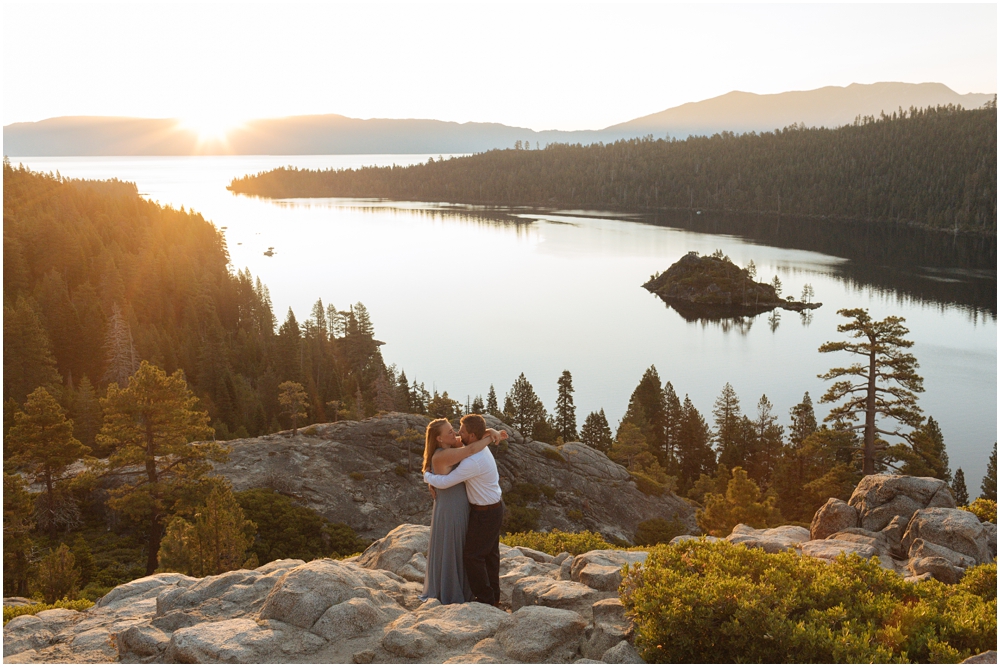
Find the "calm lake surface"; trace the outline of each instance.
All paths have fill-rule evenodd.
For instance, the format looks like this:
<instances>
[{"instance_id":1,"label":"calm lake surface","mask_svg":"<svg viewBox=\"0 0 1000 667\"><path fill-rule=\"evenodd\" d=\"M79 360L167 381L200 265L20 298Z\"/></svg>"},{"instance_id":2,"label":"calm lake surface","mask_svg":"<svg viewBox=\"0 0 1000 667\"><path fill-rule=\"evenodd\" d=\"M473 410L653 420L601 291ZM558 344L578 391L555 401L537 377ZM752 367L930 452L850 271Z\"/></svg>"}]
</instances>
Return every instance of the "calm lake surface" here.
<instances>
[{"instance_id":1,"label":"calm lake surface","mask_svg":"<svg viewBox=\"0 0 1000 667\"><path fill-rule=\"evenodd\" d=\"M709 421L713 401L726 381L735 386L744 411L752 414L761 395L766 394L786 427L789 409L808 391L816 402L827 386L816 375L852 361L845 355L817 353L821 342L840 339L838 308L864 307L875 317L905 316L926 389L919 404L941 423L953 469L964 468L971 496L976 496L997 431L996 267L886 268L818 252L778 247L728 234L693 231L680 222L601 212L517 210L500 214L460 205L333 199L271 201L233 195L224 188L233 177L286 165L316 169L425 162L425 155L311 156L12 158L12 162L74 178L117 178L136 183L141 194L162 204L196 210L224 230L234 270L247 267L269 287L279 322L291 307L301 323L318 297L343 309L361 300L370 310L385 359L416 379L463 402L495 385L500 401L519 373L524 372L548 408L554 408L557 377L566 368L573 373L578 420L603 407L614 429L642 372L653 363L682 397L687 393ZM779 276L786 293L797 297L807 282L824 305L807 318L782 310L778 322L766 314L740 322L689 322L640 286L655 272L664 270L689 250L708 254L720 248L742 267L753 259L761 280ZM820 419L828 406L816 405ZM262 254L273 245L274 257Z\"/></svg>"}]
</instances>

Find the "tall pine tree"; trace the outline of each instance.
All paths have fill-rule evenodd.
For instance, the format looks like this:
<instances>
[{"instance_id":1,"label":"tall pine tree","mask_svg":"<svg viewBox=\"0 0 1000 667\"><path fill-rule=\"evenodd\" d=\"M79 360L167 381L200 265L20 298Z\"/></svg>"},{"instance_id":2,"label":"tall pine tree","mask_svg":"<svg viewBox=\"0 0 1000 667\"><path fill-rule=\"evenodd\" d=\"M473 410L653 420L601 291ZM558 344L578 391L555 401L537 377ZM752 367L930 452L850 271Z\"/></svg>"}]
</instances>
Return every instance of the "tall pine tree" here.
<instances>
[{"instance_id":1,"label":"tall pine tree","mask_svg":"<svg viewBox=\"0 0 1000 667\"><path fill-rule=\"evenodd\" d=\"M681 410L681 420L676 451L677 458L678 490L683 495L699 478L702 473L711 474L715 468L715 456L711 446L711 432L707 423L688 396L685 396Z\"/></svg>"},{"instance_id":2,"label":"tall pine tree","mask_svg":"<svg viewBox=\"0 0 1000 667\"><path fill-rule=\"evenodd\" d=\"M57 488L62 481L68 466L90 452L90 448L84 446L73 435L73 422L67 418L63 409L44 387L39 387L28 396L23 410L14 415L15 424L8 434L9 445L14 455L9 462L14 466L25 466L28 472L44 483L46 489L41 510L38 519L40 526L49 530L53 539L57 526L63 523L58 511L60 504L58 494L62 488Z\"/></svg>"},{"instance_id":3,"label":"tall pine tree","mask_svg":"<svg viewBox=\"0 0 1000 667\"><path fill-rule=\"evenodd\" d=\"M118 469L138 467L145 472L144 477L124 484L111 492L110 506L135 520L147 523L147 573L152 574L157 568L157 556L166 518L171 514L180 491L196 482L211 470L211 461L223 461L228 453L216 441L194 442L213 435L208 414L197 408L197 399L191 392L181 370L169 375L144 360L124 389L112 383L101 402L105 418L96 443L110 451L109 468Z\"/></svg>"},{"instance_id":4,"label":"tall pine tree","mask_svg":"<svg viewBox=\"0 0 1000 667\"><path fill-rule=\"evenodd\" d=\"M981 485L981 497L995 501L997 500L997 444L995 441L992 453L989 459L986 474L983 479Z\"/></svg>"},{"instance_id":5,"label":"tall pine tree","mask_svg":"<svg viewBox=\"0 0 1000 667\"><path fill-rule=\"evenodd\" d=\"M4 400L12 399L19 404L23 403L29 394L39 387L45 387L55 393L61 385L62 380L57 371L55 359L52 353L49 339L31 303L26 299L20 296L12 307L4 305L3 370Z\"/></svg>"},{"instance_id":6,"label":"tall pine tree","mask_svg":"<svg viewBox=\"0 0 1000 667\"><path fill-rule=\"evenodd\" d=\"M850 334L852 341L823 343L818 350L822 353L844 351L862 358L850 366L834 368L818 377L835 381L821 399L822 403L840 403L831 410L825 421L832 422L854 422L861 420L862 424L850 428L863 431L863 471L865 475L875 474L877 460L882 458L879 443L881 435L896 436L909 441L909 434L895 430L889 431L878 427L878 418L890 418L905 427L918 428L922 420L915 393L923 392L923 380L916 372L918 365L916 357L905 351L913 346L913 342L903 337L910 331L903 326L904 318L891 316L879 321L873 321L866 309L840 309L837 314L850 318L849 322L839 325L837 331Z\"/></svg>"},{"instance_id":7,"label":"tall pine tree","mask_svg":"<svg viewBox=\"0 0 1000 667\"><path fill-rule=\"evenodd\" d=\"M613 443L612 434L603 409L603 408L598 411L589 413L584 422L580 434L580 440L585 444L606 454L609 452Z\"/></svg>"},{"instance_id":8,"label":"tall pine tree","mask_svg":"<svg viewBox=\"0 0 1000 667\"><path fill-rule=\"evenodd\" d=\"M557 395L555 411L555 422L557 434L565 442L575 441L578 437L575 407L573 399L573 393L572 376L568 370L563 370L557 384Z\"/></svg>"},{"instance_id":9,"label":"tall pine tree","mask_svg":"<svg viewBox=\"0 0 1000 667\"><path fill-rule=\"evenodd\" d=\"M960 507L969 505L969 497L963 469L959 467L955 472L951 485L952 491L956 504Z\"/></svg>"},{"instance_id":10,"label":"tall pine tree","mask_svg":"<svg viewBox=\"0 0 1000 667\"><path fill-rule=\"evenodd\" d=\"M544 407L524 373L521 373L506 396L504 407L505 420L526 438L532 438L535 425L544 420L547 415Z\"/></svg>"},{"instance_id":11,"label":"tall pine tree","mask_svg":"<svg viewBox=\"0 0 1000 667\"><path fill-rule=\"evenodd\" d=\"M745 466L745 460L746 452L742 451L740 433L740 423L741 413L739 399L731 384L727 382L722 389L713 406L714 427L714 435L719 462L731 469L737 466Z\"/></svg>"}]
</instances>

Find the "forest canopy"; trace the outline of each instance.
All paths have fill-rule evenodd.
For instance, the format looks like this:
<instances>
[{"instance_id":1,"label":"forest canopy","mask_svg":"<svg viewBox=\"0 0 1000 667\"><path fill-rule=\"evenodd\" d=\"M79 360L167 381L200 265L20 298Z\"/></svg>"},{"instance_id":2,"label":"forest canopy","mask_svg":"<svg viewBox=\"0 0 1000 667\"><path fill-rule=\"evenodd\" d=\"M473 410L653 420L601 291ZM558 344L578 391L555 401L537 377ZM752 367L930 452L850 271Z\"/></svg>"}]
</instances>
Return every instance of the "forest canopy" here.
<instances>
[{"instance_id":1,"label":"forest canopy","mask_svg":"<svg viewBox=\"0 0 1000 667\"><path fill-rule=\"evenodd\" d=\"M997 155L996 102L971 111L954 106L904 110L877 118L858 118L854 124L834 129L793 126L772 132L688 137L683 141L646 138L591 145L550 144L542 150L494 150L474 155L416 165L316 171L287 167L234 179L228 188L233 192L268 197L376 197L400 200L443 201L502 206L520 205L590 207L635 210L692 209L903 223L933 229L996 235Z\"/></svg>"},{"instance_id":2,"label":"forest canopy","mask_svg":"<svg viewBox=\"0 0 1000 667\"><path fill-rule=\"evenodd\" d=\"M4 385L5 417L9 417L39 385L50 389L77 424L77 438L91 448L101 415L97 403L111 381L124 387L143 359L171 374L180 368L211 419L218 439L274 432L292 424L277 398L281 382L297 382L306 389L308 418L314 421L336 420L338 415L358 417L374 415L378 380L394 373L383 362L369 314L360 302L342 311L318 300L308 319L300 323L290 309L279 327L267 288L247 271L232 272L223 235L198 213L158 205L139 197L134 184L117 181L80 181L14 167L4 161ZM107 455L97 446L95 455Z\"/></svg>"}]
</instances>

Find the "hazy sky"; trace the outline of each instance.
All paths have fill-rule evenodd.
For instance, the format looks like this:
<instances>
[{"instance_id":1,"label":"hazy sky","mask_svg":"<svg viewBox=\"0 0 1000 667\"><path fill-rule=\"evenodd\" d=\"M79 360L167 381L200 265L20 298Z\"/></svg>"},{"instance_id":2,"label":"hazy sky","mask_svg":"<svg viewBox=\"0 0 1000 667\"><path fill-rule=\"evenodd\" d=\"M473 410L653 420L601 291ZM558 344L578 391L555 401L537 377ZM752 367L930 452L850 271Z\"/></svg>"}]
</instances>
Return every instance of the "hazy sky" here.
<instances>
[{"instance_id":1,"label":"hazy sky","mask_svg":"<svg viewBox=\"0 0 1000 667\"><path fill-rule=\"evenodd\" d=\"M3 3L3 124L67 115L175 117L209 120L333 113L355 117L430 118L458 121L492 121L538 129L594 129L733 90L768 93L879 81L942 82L959 92L997 92L997 12L995 4L736 5L531 3L395 4L325 2L321 4L265 3L47 3L34 1Z\"/></svg>"}]
</instances>

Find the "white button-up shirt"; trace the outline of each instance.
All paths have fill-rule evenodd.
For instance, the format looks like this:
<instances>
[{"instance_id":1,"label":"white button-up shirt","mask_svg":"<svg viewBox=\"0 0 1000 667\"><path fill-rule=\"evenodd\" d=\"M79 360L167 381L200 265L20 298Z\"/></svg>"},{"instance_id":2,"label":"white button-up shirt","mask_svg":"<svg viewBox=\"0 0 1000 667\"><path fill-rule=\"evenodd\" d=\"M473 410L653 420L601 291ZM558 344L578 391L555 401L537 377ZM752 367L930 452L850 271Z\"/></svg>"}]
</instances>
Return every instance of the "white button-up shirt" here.
<instances>
[{"instance_id":1,"label":"white button-up shirt","mask_svg":"<svg viewBox=\"0 0 1000 667\"><path fill-rule=\"evenodd\" d=\"M499 483L499 475L496 463L490 450L487 446L481 451L462 460L456 468L446 475L438 475L431 472L424 472L424 479L428 484L441 489L449 488L465 481L467 497L470 503L476 505L492 505L501 501L502 493Z\"/></svg>"}]
</instances>

